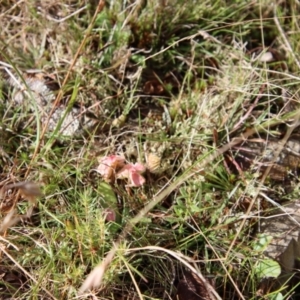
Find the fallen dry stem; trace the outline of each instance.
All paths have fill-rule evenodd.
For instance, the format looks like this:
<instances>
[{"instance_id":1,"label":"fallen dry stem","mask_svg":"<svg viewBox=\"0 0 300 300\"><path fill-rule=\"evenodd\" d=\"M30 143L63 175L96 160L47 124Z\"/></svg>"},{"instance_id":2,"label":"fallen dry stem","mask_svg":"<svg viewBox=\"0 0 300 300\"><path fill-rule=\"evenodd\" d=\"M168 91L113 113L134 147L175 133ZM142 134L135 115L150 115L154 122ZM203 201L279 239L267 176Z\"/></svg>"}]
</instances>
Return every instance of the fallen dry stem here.
<instances>
[{"instance_id":1,"label":"fallen dry stem","mask_svg":"<svg viewBox=\"0 0 300 300\"><path fill-rule=\"evenodd\" d=\"M152 250L165 252L179 261L199 277L200 279L205 285L209 291L211 295L210 294L212 300L213 299L222 300L222 299L211 285L205 278L200 271L196 269L188 262L190 259L184 255L171 250L167 249L157 246L147 246L145 247L128 249L127 252L139 251L144 250Z\"/></svg>"},{"instance_id":2,"label":"fallen dry stem","mask_svg":"<svg viewBox=\"0 0 300 300\"><path fill-rule=\"evenodd\" d=\"M124 258L123 262L125 265L132 280L136 290L139 297L139 299L143 300L144 299L140 290L138 284L135 279L130 268L130 267L125 259Z\"/></svg>"}]
</instances>

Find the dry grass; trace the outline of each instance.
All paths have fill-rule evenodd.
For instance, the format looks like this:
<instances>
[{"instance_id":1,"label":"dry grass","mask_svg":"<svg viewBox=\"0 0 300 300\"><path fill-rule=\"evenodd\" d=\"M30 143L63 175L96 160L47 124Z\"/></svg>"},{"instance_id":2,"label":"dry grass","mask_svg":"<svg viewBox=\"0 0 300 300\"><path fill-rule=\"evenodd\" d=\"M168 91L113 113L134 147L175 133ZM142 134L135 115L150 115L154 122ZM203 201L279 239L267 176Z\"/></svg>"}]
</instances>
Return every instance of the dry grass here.
<instances>
[{"instance_id":1,"label":"dry grass","mask_svg":"<svg viewBox=\"0 0 300 300\"><path fill-rule=\"evenodd\" d=\"M294 200L297 195L297 166L292 166L289 175L285 167L268 170L264 163L268 158L262 151L248 156L252 163L248 165L243 149L253 149L250 142L281 140L285 142L298 133L298 122L293 120L298 118L298 68L299 29L298 4L278 2L275 6L269 1L222 3L208 1L195 5L194 1L131 1L110 1L103 6L101 1L9 1L0 2L0 69L0 175L2 228L4 232L1 236L0 297L5 299L176 299L176 288L188 269L198 274L213 299L272 299L272 290L261 290L260 281L255 274L255 263L264 256L253 250L255 216L268 212L259 196L261 189L268 189L277 200ZM107 184L95 171L100 157L113 154L123 155L128 163L140 162L146 166L145 185L137 188L127 186L127 181L119 180ZM18 182L37 182L44 191L37 204L19 191ZM87 275L102 262L101 276L82 286ZM115 222L107 222L105 213L113 211L116 216ZM272 157L273 163L284 151L284 144ZM286 192L276 189L279 180ZM80 297L78 291L87 293Z\"/></svg>"}]
</instances>

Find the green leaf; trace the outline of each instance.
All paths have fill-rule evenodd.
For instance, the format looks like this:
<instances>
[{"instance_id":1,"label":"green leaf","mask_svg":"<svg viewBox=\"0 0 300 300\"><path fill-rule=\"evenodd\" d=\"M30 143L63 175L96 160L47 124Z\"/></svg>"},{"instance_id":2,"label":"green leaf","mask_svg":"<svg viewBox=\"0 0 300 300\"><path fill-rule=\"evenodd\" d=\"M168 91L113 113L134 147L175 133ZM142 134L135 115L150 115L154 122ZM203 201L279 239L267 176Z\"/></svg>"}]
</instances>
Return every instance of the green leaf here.
<instances>
[{"instance_id":1,"label":"green leaf","mask_svg":"<svg viewBox=\"0 0 300 300\"><path fill-rule=\"evenodd\" d=\"M273 295L268 295L268 299L273 300L284 300L284 298L283 294L279 292L280 293L277 293Z\"/></svg>"},{"instance_id":2,"label":"green leaf","mask_svg":"<svg viewBox=\"0 0 300 300\"><path fill-rule=\"evenodd\" d=\"M100 182L98 185L98 190L101 194L103 202L102 204L106 207L108 207L109 204L116 204L117 202L117 198L112 188L108 183L104 182Z\"/></svg>"},{"instance_id":3,"label":"green leaf","mask_svg":"<svg viewBox=\"0 0 300 300\"><path fill-rule=\"evenodd\" d=\"M257 240L255 241L253 249L258 252L263 252L268 246L272 240L274 238L270 235L264 234L258 234L257 236Z\"/></svg>"},{"instance_id":4,"label":"green leaf","mask_svg":"<svg viewBox=\"0 0 300 300\"><path fill-rule=\"evenodd\" d=\"M280 265L275 260L269 259L266 259L259 261L255 267L255 272L258 277L258 278L262 279L271 277L276 278L280 275L281 271Z\"/></svg>"}]
</instances>

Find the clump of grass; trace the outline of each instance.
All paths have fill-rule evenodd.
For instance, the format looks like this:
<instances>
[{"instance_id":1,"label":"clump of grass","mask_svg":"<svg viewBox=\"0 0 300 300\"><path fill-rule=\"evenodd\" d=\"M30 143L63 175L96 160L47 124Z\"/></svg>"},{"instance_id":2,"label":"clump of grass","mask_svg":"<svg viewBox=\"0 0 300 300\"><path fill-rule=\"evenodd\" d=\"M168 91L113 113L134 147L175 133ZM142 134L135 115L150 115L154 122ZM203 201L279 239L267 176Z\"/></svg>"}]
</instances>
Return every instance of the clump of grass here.
<instances>
[{"instance_id":1,"label":"clump of grass","mask_svg":"<svg viewBox=\"0 0 300 300\"><path fill-rule=\"evenodd\" d=\"M195 5L194 1L176 0L172 5L167 1L114 1L106 4L96 17L93 28L88 36L85 31L92 23L95 4L70 1L63 5L49 0L36 7L34 0L17 3L6 1L0 4L1 44L0 53L2 74L0 96L0 188L11 182L29 180L42 183L44 195L38 204L36 218L13 226L2 238L3 246L0 270L4 274L2 292L7 297L18 299L48 297L55 299L75 299L83 280L114 246L119 234L139 211L162 191L169 191L158 204L127 232L126 238L121 239L115 256L106 271L100 288L89 293L97 299L175 299L177 285L187 268L197 267L206 278L215 278L214 288L223 299L254 299L259 290L260 280L255 274L255 263L261 254L253 252L254 222L241 223L248 214L247 209L260 187L260 178L239 166L235 148L227 149L225 161L222 152L215 150L250 130L254 138L266 140L282 136L287 129L286 123L298 100L298 79L294 62L298 47L297 32L288 30L298 26L295 3L277 4L275 12L269 0L263 3L236 1L227 6L223 0L213 4L208 1ZM66 114L75 106L84 116L93 120L93 126L87 126L78 134L64 137L58 134L61 123L57 123L56 131L47 131L43 138L36 129L40 119L29 109L22 119L18 111L10 108L11 94L6 71L7 65L11 65L11 71L22 76L27 69L38 68L57 81L63 92L60 103L68 107ZM140 188L128 188L122 180L106 186L92 169L97 168L98 158L110 154L123 154L127 161L146 163L150 153L156 159L155 172L149 169L145 175L146 185ZM260 50L268 51L267 46L281 54L271 64L263 62L256 56ZM12 202L19 214L26 212L27 206L17 194ZM119 217L114 222L106 222L104 213L106 208L114 210ZM34 125L23 128L26 119L31 119ZM250 210L254 214L262 208L255 206ZM78 49L83 45L79 55L73 62ZM285 197L295 199L295 192ZM266 290L263 296L267 298L271 291ZM286 40L293 51L287 50ZM193 176L187 176L197 170Z\"/></svg>"}]
</instances>

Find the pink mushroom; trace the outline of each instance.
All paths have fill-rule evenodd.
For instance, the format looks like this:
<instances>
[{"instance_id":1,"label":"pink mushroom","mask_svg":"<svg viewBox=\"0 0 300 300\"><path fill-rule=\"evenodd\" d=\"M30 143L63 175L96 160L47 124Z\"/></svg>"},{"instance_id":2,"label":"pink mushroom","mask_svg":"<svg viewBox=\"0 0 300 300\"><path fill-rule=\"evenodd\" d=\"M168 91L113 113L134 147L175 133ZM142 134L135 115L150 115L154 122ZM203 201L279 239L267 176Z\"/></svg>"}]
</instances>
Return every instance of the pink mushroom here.
<instances>
[{"instance_id":1,"label":"pink mushroom","mask_svg":"<svg viewBox=\"0 0 300 300\"><path fill-rule=\"evenodd\" d=\"M104 180L109 182L113 180L114 179L116 170L124 166L124 161L126 160L122 157L117 155L108 155L110 156L106 156L100 159L100 163L96 170L102 176Z\"/></svg>"},{"instance_id":2,"label":"pink mushroom","mask_svg":"<svg viewBox=\"0 0 300 300\"><path fill-rule=\"evenodd\" d=\"M141 174L146 170L145 166L139 163L134 163L136 164L129 163L131 164L127 164L118 172L116 177L119 179L128 179L128 186L131 187L137 187L141 186L145 183L145 179Z\"/></svg>"}]
</instances>

